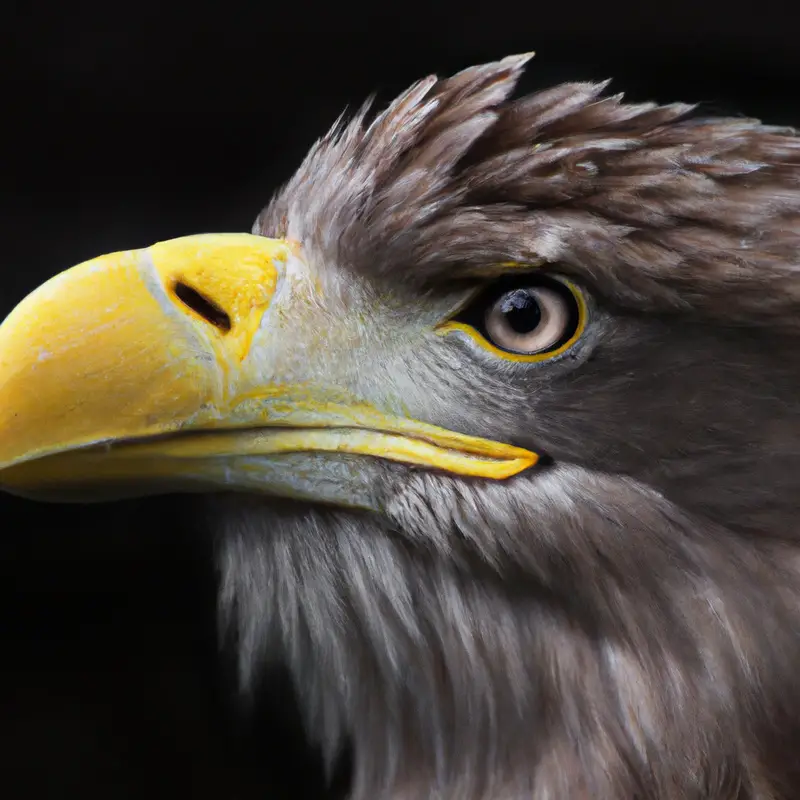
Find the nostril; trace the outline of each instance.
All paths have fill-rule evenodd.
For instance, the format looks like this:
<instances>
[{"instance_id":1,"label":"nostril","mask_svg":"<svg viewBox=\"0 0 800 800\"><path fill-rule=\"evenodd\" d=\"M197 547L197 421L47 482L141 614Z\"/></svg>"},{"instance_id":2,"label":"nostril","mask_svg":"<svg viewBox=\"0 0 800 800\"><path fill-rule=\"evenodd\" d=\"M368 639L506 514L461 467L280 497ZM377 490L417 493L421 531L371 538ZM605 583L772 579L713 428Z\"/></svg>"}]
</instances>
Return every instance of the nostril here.
<instances>
[{"instance_id":1,"label":"nostril","mask_svg":"<svg viewBox=\"0 0 800 800\"><path fill-rule=\"evenodd\" d=\"M231 331L231 321L229 315L213 302L192 287L182 282L175 282L174 287L174 293L182 303L204 319L210 324L225 332Z\"/></svg>"}]
</instances>

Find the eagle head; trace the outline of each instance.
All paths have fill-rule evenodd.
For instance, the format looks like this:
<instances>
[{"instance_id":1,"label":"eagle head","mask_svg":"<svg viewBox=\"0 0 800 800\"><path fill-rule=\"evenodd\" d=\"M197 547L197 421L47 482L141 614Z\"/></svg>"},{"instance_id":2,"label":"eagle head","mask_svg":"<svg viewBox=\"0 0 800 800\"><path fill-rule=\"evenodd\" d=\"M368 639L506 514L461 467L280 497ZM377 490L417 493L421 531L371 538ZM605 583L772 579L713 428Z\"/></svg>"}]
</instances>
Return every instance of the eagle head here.
<instances>
[{"instance_id":1,"label":"eagle head","mask_svg":"<svg viewBox=\"0 0 800 800\"><path fill-rule=\"evenodd\" d=\"M800 780L800 368L800 141L791 131L740 118L698 118L687 105L632 104L601 95L605 85L574 83L511 99L527 55L416 83L371 120L366 109L333 127L257 219L252 233L191 236L94 259L56 276L25 298L0 326L0 486L33 498L86 502L157 493L203 492L206 522L218 537L222 623L234 634L244 686L268 664L285 664L293 676L308 732L333 767L346 747L353 751L352 798L774 798L795 796Z\"/></svg>"}]
</instances>

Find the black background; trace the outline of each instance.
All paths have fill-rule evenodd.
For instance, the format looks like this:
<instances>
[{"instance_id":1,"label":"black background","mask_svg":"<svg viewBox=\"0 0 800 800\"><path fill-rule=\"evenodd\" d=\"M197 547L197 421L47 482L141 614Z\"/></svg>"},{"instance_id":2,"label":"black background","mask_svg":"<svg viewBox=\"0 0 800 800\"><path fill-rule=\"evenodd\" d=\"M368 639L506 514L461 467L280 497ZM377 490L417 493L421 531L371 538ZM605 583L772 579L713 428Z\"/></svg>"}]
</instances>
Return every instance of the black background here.
<instances>
[{"instance_id":1,"label":"black background","mask_svg":"<svg viewBox=\"0 0 800 800\"><path fill-rule=\"evenodd\" d=\"M305 151L347 105L354 107L375 90L383 101L425 73L451 71L513 52L537 50L523 87L530 90L565 79L615 79L611 88L637 100L704 102L711 111L758 116L772 122L800 124L800 52L794 43L797 24L789 2L626 3L622 2L507 3L355 6L341 3L193 3L181 8L144 0L134 4L22 4L0 13L0 317L47 276L95 255L191 233L246 230L275 187L289 176ZM217 657L211 542L195 530L192 501L155 500L92 508L43 506L0 495L0 795L9 798L135 797L164 792L180 797L314 796L320 779L284 712L288 701L274 699L260 706L256 722L237 713L224 660Z\"/></svg>"}]
</instances>

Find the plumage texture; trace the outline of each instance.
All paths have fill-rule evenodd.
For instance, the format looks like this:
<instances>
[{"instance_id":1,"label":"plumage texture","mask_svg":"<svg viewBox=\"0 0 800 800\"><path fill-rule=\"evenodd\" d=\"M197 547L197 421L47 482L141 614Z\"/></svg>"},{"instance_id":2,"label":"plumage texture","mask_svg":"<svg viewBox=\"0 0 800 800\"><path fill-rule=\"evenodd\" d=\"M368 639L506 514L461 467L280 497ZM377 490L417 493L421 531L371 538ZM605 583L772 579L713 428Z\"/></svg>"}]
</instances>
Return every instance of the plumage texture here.
<instances>
[{"instance_id":1,"label":"plumage texture","mask_svg":"<svg viewBox=\"0 0 800 800\"><path fill-rule=\"evenodd\" d=\"M371 380L409 387L403 399L412 417L547 452L549 465L501 483L471 481L374 462L368 468L383 514L248 498L216 499L224 625L236 632L244 683L272 660L289 664L309 729L332 766L348 744L353 747L353 800L559 798L800 798L800 531L800 370L800 138L750 119L694 119L686 105L625 104L620 96L601 98L605 84L567 84L514 101L509 98L527 58L517 57L416 84L367 125L365 110L324 137L256 222L255 232L300 240L306 260L328 291L319 307L331 325L359 310L363 296L400 298L413 311L463 281L486 280L508 261L532 264L573 279L592 297L592 320L584 342L566 357L542 366L498 364L444 336L405 350L394 344L369 378L357 373L363 338L329 356L330 368L355 394Z\"/></svg>"},{"instance_id":2,"label":"plumage texture","mask_svg":"<svg viewBox=\"0 0 800 800\"><path fill-rule=\"evenodd\" d=\"M453 280L453 270L481 270L500 262L556 261L582 279L593 280L611 300L643 310L696 309L723 323L763 321L795 328L800 322L792 311L800 299L800 272L796 263L800 233L793 222L800 211L800 143L791 130L765 126L752 119L685 119L691 105L624 104L621 95L600 99L605 84L567 84L514 101L508 101L527 56L469 69L447 80L425 79L411 87L366 127L366 108L346 125L338 124L311 151L291 182L260 216L253 230L269 235L286 234L317 250L324 261L393 281L412 268L415 280L429 277Z\"/></svg>"}]
</instances>

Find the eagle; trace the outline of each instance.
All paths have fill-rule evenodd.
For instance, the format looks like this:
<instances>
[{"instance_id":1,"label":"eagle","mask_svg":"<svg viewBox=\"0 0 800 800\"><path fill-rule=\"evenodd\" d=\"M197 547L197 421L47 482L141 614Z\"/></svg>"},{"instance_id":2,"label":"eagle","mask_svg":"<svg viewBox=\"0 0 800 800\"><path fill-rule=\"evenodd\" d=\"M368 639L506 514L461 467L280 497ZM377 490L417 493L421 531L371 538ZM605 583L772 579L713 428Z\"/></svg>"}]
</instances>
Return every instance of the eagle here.
<instances>
[{"instance_id":1,"label":"eagle","mask_svg":"<svg viewBox=\"0 0 800 800\"><path fill-rule=\"evenodd\" d=\"M292 677L307 734L332 773L346 752L352 756L349 800L632 798L639 800L775 800L800 796L800 140L793 131L741 117L709 117L688 104L631 103L605 93L606 83L570 83L515 97L527 53L416 82L377 115L366 106L333 126L259 215L251 232L187 236L93 259L59 274L24 298L0 326L0 485L4 491L44 501L95 503L149 495L195 495L218 556L220 626L233 644L243 691L272 665L284 665Z\"/></svg>"}]
</instances>

